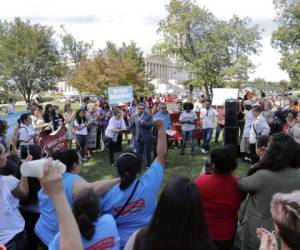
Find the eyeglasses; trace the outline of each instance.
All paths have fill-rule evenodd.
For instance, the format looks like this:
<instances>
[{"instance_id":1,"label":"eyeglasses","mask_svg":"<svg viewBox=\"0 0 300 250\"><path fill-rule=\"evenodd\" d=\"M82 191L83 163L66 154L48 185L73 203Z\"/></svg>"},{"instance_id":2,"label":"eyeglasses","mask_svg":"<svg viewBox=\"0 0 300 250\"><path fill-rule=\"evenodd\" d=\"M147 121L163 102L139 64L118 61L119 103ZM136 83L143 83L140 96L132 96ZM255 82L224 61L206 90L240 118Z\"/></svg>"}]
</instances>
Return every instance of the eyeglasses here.
<instances>
[{"instance_id":1,"label":"eyeglasses","mask_svg":"<svg viewBox=\"0 0 300 250\"><path fill-rule=\"evenodd\" d=\"M137 108L140 110L144 110L144 108L139 108L141 107Z\"/></svg>"}]
</instances>

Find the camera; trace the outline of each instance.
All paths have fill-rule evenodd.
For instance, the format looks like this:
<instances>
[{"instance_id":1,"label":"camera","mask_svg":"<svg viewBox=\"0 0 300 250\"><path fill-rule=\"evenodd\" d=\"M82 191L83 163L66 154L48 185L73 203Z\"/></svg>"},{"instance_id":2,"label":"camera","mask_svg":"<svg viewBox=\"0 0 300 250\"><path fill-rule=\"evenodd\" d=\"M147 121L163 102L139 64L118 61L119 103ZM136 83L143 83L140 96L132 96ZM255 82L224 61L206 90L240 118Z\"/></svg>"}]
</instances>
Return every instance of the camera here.
<instances>
[{"instance_id":1,"label":"camera","mask_svg":"<svg viewBox=\"0 0 300 250\"><path fill-rule=\"evenodd\" d=\"M205 174L207 175L211 175L212 174L212 170L211 163L209 161L205 160Z\"/></svg>"}]
</instances>

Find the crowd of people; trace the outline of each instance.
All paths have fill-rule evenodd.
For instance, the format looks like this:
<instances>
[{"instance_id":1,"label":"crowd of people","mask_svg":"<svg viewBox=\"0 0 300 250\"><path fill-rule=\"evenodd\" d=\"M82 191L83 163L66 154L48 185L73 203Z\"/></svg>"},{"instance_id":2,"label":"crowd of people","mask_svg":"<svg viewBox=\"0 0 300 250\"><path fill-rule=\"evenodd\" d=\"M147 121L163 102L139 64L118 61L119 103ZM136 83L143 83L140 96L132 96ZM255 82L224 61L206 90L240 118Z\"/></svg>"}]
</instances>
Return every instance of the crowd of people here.
<instances>
[{"instance_id":1,"label":"crowd of people","mask_svg":"<svg viewBox=\"0 0 300 250\"><path fill-rule=\"evenodd\" d=\"M225 113L223 107L213 107L210 99L201 97L196 101L177 102L179 116L182 132L182 142L176 142L180 155L184 155L188 141L191 146L191 156L197 154L195 139L195 126L202 126L201 154L211 154L195 181L184 177L177 177L169 181L156 201L164 179L164 170L167 165L167 152L171 142L172 124L166 101L161 98L135 98L131 104L112 108L104 99L92 104L87 96L77 111L72 110L72 106L67 103L62 113L57 105L49 104L44 107L36 104L28 105L28 112L22 114L11 139L6 138L8 127L5 119L0 121L0 243L9 250L42 249L117 249L135 250L186 249L251 250L300 249L300 192L300 130L299 103L289 98L273 97L257 98L249 93L237 100L237 113L239 134L238 146L224 143L210 149L215 126L215 144L219 144L219 135L225 131ZM119 178L89 182L80 175L82 163L98 152L97 148L108 151L108 160L116 169ZM66 173L60 174L55 163L45 167L43 177L39 179L22 175L19 168L22 163L47 157L57 160L66 166ZM64 126L69 148L49 154L36 142L37 136L54 132ZM241 177L234 174L238 164L238 156L250 163L247 175ZM123 139L128 139L129 150L122 150ZM75 140L76 148L72 148Z\"/></svg>"}]
</instances>

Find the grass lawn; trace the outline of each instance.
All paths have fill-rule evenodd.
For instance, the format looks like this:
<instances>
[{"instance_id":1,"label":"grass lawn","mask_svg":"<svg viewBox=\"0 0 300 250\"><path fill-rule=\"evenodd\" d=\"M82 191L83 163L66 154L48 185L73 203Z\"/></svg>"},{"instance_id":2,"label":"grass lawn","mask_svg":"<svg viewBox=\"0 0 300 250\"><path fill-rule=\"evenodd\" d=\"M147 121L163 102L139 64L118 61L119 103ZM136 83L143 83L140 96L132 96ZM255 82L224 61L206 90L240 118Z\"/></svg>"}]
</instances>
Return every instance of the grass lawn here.
<instances>
[{"instance_id":1,"label":"grass lawn","mask_svg":"<svg viewBox=\"0 0 300 250\"><path fill-rule=\"evenodd\" d=\"M168 155L167 159L168 163L168 167L165 171L164 186L172 177L181 176L190 177L188 178L194 179L198 176L201 170L204 165L204 161L209 159L209 154L205 155L201 154L200 150L197 146L196 155L192 157L190 154L190 149L188 148L184 156L179 155L179 151L172 146L168 151ZM81 174L89 181L92 181L103 178L106 179L114 177L117 177L117 173L116 168L114 168L110 165L108 157L108 150L102 151L95 151L93 156L90 160L86 162L82 168ZM245 175L249 168L249 164L239 161L239 165L234 174L241 175ZM123 150L128 146L127 143L123 143ZM211 146L212 148L217 147L213 143ZM142 172L145 172L147 169L143 168Z\"/></svg>"}]
</instances>

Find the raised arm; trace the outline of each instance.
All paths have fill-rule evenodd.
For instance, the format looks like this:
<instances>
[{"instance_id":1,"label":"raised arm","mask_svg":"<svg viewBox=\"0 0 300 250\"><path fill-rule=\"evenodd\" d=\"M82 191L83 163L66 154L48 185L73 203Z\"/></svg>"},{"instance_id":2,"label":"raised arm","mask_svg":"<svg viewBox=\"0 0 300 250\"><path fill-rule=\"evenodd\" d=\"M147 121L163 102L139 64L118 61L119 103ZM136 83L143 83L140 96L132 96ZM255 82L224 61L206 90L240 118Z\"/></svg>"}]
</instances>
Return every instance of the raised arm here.
<instances>
[{"instance_id":1,"label":"raised arm","mask_svg":"<svg viewBox=\"0 0 300 250\"><path fill-rule=\"evenodd\" d=\"M166 164L167 150L167 140L165 131L164 126L164 121L162 120L157 120L153 123L156 128L158 132L157 135L157 156L156 160L163 166L167 165Z\"/></svg>"},{"instance_id":2,"label":"raised arm","mask_svg":"<svg viewBox=\"0 0 300 250\"><path fill-rule=\"evenodd\" d=\"M58 219L59 223L60 241L60 250L82 250L83 246L81 240L79 229L67 200L64 190L62 181L61 176L59 173L59 168L52 166L47 166L44 172L44 176L41 181L43 188L44 192L50 196L54 205Z\"/></svg>"},{"instance_id":3,"label":"raised arm","mask_svg":"<svg viewBox=\"0 0 300 250\"><path fill-rule=\"evenodd\" d=\"M75 198L82 189L88 188L92 188L98 196L102 196L104 194L111 188L116 184L120 182L120 179L118 178L114 178L116 179L106 180L101 180L89 183L84 180L76 181L73 187L73 198Z\"/></svg>"}]
</instances>

